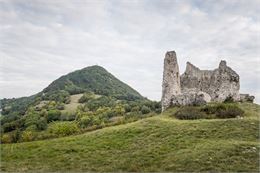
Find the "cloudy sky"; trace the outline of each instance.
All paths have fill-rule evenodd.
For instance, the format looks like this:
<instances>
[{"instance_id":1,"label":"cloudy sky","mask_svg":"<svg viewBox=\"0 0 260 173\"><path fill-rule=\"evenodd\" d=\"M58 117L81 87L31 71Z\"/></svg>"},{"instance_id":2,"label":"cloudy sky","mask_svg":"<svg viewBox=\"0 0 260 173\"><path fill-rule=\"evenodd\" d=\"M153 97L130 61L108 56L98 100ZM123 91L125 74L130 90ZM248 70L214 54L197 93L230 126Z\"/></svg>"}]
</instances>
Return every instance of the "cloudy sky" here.
<instances>
[{"instance_id":1,"label":"cloudy sky","mask_svg":"<svg viewBox=\"0 0 260 173\"><path fill-rule=\"evenodd\" d=\"M260 89L259 82L260 66L259 53L260 43L259 39L260 27L259 22L260 0L206 0L123 0L119 1L109 0L105 1L95 0L0 0L0 98L27 96L39 92L55 79L74 70L93 65L101 65L117 77L131 86L150 99L159 100L161 96L161 89L164 53L169 50L176 50L181 73L185 70L186 62L190 62L202 69L213 69L217 67L220 60L224 59L241 77L241 92L256 95L258 104L260 100Z\"/></svg>"}]
</instances>

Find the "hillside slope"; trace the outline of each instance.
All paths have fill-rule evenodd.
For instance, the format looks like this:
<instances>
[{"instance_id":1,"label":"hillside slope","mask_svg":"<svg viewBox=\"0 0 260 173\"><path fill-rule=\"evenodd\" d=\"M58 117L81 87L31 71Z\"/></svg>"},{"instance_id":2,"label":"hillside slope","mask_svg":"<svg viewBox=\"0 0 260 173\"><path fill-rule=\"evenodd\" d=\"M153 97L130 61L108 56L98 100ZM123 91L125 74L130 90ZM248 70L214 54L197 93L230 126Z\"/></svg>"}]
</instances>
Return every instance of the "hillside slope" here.
<instances>
[{"instance_id":1,"label":"hillside slope","mask_svg":"<svg viewBox=\"0 0 260 173\"><path fill-rule=\"evenodd\" d=\"M54 100L58 100L62 97L67 97L67 95L77 94L82 93L89 91L102 95L114 97L118 99L127 100L134 100L143 99L143 97L135 90L129 86L118 79L101 66L91 66L70 73L61 77L54 81L47 87L43 91L29 97L16 98L10 99L0 99L0 106L3 110L1 112L3 115L8 114L24 114L29 106L40 100L49 99Z\"/></svg>"},{"instance_id":2,"label":"hillside slope","mask_svg":"<svg viewBox=\"0 0 260 173\"><path fill-rule=\"evenodd\" d=\"M244 172L257 172L259 169L259 115L260 105L244 103L240 105L245 111L246 118L240 119L186 120L177 120L169 116L175 109L170 110L162 115L144 119L133 123L106 128L81 135L50 140L15 144L7 144L1 145L2 160L1 171L43 171L47 172L56 171L104 171L108 172L123 171L133 172L140 171L152 172L153 171L210 171L233 172L241 171Z\"/></svg>"},{"instance_id":3,"label":"hillside slope","mask_svg":"<svg viewBox=\"0 0 260 173\"><path fill-rule=\"evenodd\" d=\"M109 96L113 96L119 99L126 99L128 100L141 99L142 97L139 93L129 86L119 80L114 76L102 67L95 65L97 66L92 66L81 69L68 74L63 76L56 80L51 83L48 87L43 90L44 93L49 92L51 92L59 90L65 90L71 92L75 91L78 92L91 91L97 94L105 95Z\"/></svg>"}]
</instances>

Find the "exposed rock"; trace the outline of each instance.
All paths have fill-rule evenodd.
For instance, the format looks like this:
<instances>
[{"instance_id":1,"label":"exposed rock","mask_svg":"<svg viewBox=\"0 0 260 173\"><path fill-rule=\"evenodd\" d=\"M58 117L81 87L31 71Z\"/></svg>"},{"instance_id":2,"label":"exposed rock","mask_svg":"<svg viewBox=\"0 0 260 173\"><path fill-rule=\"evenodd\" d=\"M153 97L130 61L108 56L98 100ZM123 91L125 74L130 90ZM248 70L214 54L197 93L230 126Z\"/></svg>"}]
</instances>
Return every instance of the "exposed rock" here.
<instances>
[{"instance_id":1,"label":"exposed rock","mask_svg":"<svg viewBox=\"0 0 260 173\"><path fill-rule=\"evenodd\" d=\"M163 89L162 94L162 110L163 110L171 105L172 96L178 95L181 94L180 77L179 68L175 51L171 51L166 53L164 61L163 83L162 86Z\"/></svg>"},{"instance_id":2,"label":"exposed rock","mask_svg":"<svg viewBox=\"0 0 260 173\"><path fill-rule=\"evenodd\" d=\"M166 53L164 61L163 86L162 97L162 111L163 111L170 106L183 105L199 105L204 104L211 101L219 102L223 102L227 99L231 99L235 101L248 101L253 102L255 96L244 95L240 95L239 91L240 87L240 82L239 75L235 71L228 67L226 61L221 61L218 68L214 70L201 70L189 62L187 64L185 72L180 77L179 72L179 67L177 61L177 57L175 51L171 51Z\"/></svg>"},{"instance_id":3,"label":"exposed rock","mask_svg":"<svg viewBox=\"0 0 260 173\"><path fill-rule=\"evenodd\" d=\"M255 98L254 96L250 96L249 94L240 94L240 101L243 102L253 102Z\"/></svg>"}]
</instances>

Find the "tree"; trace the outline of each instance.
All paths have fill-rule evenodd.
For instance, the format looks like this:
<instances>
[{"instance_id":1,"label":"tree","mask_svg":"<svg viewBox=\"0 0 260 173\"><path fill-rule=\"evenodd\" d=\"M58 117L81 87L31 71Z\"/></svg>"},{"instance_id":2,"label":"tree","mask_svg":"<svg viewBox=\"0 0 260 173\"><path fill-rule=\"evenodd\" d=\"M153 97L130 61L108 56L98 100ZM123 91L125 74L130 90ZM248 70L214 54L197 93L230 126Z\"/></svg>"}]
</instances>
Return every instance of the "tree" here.
<instances>
[{"instance_id":1,"label":"tree","mask_svg":"<svg viewBox=\"0 0 260 173\"><path fill-rule=\"evenodd\" d=\"M124 115L125 111L124 106L120 104L118 106L117 104L115 108L114 109L114 110L117 116L121 116Z\"/></svg>"},{"instance_id":2,"label":"tree","mask_svg":"<svg viewBox=\"0 0 260 173\"><path fill-rule=\"evenodd\" d=\"M145 106L142 106L141 110L142 114L147 114L151 112L151 109L148 107L144 105Z\"/></svg>"},{"instance_id":3,"label":"tree","mask_svg":"<svg viewBox=\"0 0 260 173\"><path fill-rule=\"evenodd\" d=\"M82 128L86 128L92 125L93 117L91 116L85 116L81 118L80 119L78 122L80 127Z\"/></svg>"},{"instance_id":4,"label":"tree","mask_svg":"<svg viewBox=\"0 0 260 173\"><path fill-rule=\"evenodd\" d=\"M45 117L41 117L37 122L37 124L36 125L38 130L43 130L47 129L47 121Z\"/></svg>"},{"instance_id":5,"label":"tree","mask_svg":"<svg viewBox=\"0 0 260 173\"><path fill-rule=\"evenodd\" d=\"M26 116L25 114L25 127L27 128L31 126L35 126L35 128L37 124L39 119L40 119L40 117L39 113L34 111L30 111Z\"/></svg>"},{"instance_id":6,"label":"tree","mask_svg":"<svg viewBox=\"0 0 260 173\"><path fill-rule=\"evenodd\" d=\"M89 101L90 100L95 99L95 94L91 92L87 92L85 93L84 93L82 97L79 99L79 103L84 103Z\"/></svg>"},{"instance_id":7,"label":"tree","mask_svg":"<svg viewBox=\"0 0 260 173\"><path fill-rule=\"evenodd\" d=\"M61 112L58 110L50 110L49 112L48 110L47 118L47 122L56 121L60 119Z\"/></svg>"},{"instance_id":8,"label":"tree","mask_svg":"<svg viewBox=\"0 0 260 173\"><path fill-rule=\"evenodd\" d=\"M129 104L125 104L124 107L126 113L129 112L131 112L131 106Z\"/></svg>"},{"instance_id":9,"label":"tree","mask_svg":"<svg viewBox=\"0 0 260 173\"><path fill-rule=\"evenodd\" d=\"M33 112L29 112L25 117L25 122L24 124L27 130L32 130L30 131L39 130L45 130L47 127L47 121L45 117L41 117L40 115L41 114L35 111L31 111Z\"/></svg>"}]
</instances>

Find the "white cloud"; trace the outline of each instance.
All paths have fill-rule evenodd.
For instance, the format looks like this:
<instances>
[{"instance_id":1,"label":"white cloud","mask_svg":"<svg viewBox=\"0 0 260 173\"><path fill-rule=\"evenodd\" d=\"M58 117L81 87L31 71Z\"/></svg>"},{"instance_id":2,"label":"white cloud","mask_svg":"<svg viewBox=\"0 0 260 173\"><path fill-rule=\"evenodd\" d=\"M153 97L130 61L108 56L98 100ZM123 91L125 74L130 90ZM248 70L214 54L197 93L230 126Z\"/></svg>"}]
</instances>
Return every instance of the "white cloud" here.
<instances>
[{"instance_id":1,"label":"white cloud","mask_svg":"<svg viewBox=\"0 0 260 173\"><path fill-rule=\"evenodd\" d=\"M257 96L257 101L260 102L259 78L259 35L260 31L258 14L260 5L258 0L242 1L205 1L195 0L185 1L159 0L145 1L90 1L80 0L74 1L64 0L50 1L52 0L38 1L0 0L0 50L1 62L0 87L1 91L0 97L16 97L33 94L41 90L55 79L64 74L83 67L98 64L103 66L120 79L130 85L148 98L160 100L161 94L161 84L164 53L168 50L176 50L181 71L184 71L187 60L204 69L215 69L221 59L226 59L229 65L241 75L241 90Z\"/></svg>"}]
</instances>

